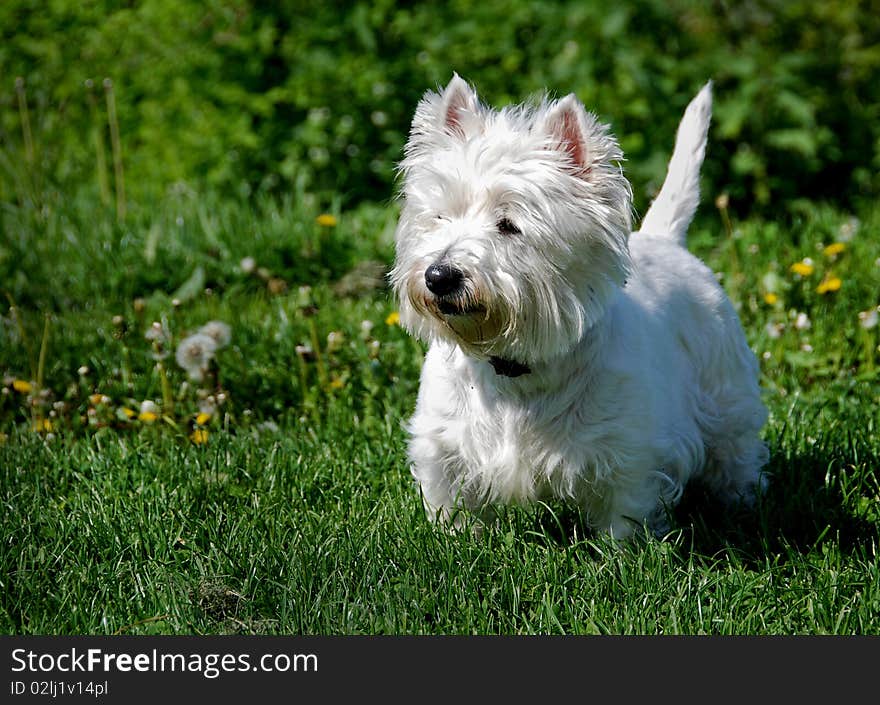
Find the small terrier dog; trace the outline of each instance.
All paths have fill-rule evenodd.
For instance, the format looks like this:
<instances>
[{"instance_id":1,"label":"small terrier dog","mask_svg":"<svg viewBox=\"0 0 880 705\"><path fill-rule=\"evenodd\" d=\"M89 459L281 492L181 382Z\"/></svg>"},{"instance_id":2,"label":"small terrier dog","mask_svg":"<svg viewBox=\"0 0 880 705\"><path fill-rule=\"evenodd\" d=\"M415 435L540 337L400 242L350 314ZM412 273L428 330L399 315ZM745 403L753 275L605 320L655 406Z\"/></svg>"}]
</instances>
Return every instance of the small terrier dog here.
<instances>
[{"instance_id":1,"label":"small terrier dog","mask_svg":"<svg viewBox=\"0 0 880 705\"><path fill-rule=\"evenodd\" d=\"M699 178L711 112L711 81L691 101L681 122L665 182L637 231L631 234L632 190L619 164L623 156L616 139L574 96L494 110L482 104L473 89L456 74L441 93L428 91L418 105L402 162L402 209L396 233L396 261L390 277L398 299L401 325L428 344L415 412L408 426L411 468L430 518L458 528L470 513L485 521L495 503L526 503L553 497L578 504L593 528L623 539L642 527L661 533L688 480L697 477L725 503L751 502L763 486L768 450L757 434L768 416L760 397L757 362L746 341L737 314L710 269L686 250L686 231L699 201Z\"/></svg>"}]
</instances>

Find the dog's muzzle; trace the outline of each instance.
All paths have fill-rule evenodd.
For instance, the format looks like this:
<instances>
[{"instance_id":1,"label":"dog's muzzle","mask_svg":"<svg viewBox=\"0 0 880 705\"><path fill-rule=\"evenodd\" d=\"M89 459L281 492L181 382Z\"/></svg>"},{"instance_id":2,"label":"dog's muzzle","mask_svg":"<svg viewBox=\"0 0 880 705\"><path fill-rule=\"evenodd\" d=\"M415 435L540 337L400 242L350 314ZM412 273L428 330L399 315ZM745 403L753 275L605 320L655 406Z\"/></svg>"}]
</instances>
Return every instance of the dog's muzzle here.
<instances>
[{"instance_id":1,"label":"dog's muzzle","mask_svg":"<svg viewBox=\"0 0 880 705\"><path fill-rule=\"evenodd\" d=\"M426 269L424 274L426 287L433 296L433 307L444 316L460 316L483 312L484 308L468 300L465 276L461 270L447 262L441 261L432 264Z\"/></svg>"},{"instance_id":2,"label":"dog's muzzle","mask_svg":"<svg viewBox=\"0 0 880 705\"><path fill-rule=\"evenodd\" d=\"M461 289L464 278L462 271L449 264L444 262L431 264L425 271L425 280L428 290L438 297L442 297L452 295L456 293Z\"/></svg>"}]
</instances>

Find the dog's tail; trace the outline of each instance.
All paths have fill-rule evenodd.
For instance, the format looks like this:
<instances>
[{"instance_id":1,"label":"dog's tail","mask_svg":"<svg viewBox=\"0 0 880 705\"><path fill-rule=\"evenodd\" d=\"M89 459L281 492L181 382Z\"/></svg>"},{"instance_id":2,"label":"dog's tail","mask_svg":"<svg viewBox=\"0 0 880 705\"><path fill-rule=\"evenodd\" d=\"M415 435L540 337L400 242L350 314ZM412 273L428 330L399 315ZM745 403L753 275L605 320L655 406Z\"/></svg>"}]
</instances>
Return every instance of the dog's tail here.
<instances>
[{"instance_id":1,"label":"dog's tail","mask_svg":"<svg viewBox=\"0 0 880 705\"><path fill-rule=\"evenodd\" d=\"M699 202L699 173L704 157L711 114L712 97L711 92L713 82L709 81L692 100L688 106L678 128L674 150L664 183L641 223L640 232L665 237L673 240L682 246L686 246L686 232Z\"/></svg>"}]
</instances>

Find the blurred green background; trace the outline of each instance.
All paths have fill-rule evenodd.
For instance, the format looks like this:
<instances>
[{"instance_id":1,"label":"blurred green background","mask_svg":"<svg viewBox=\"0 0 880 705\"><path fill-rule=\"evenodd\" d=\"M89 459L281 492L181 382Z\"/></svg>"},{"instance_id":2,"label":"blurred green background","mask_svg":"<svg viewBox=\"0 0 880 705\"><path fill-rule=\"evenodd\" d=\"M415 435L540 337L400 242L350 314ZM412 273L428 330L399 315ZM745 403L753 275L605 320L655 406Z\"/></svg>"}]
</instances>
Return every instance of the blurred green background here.
<instances>
[{"instance_id":1,"label":"blurred green background","mask_svg":"<svg viewBox=\"0 0 880 705\"><path fill-rule=\"evenodd\" d=\"M848 209L877 194L880 166L880 13L876 3L847 0L828 2L774 0L691 2L684 0L597 0L554 3L524 0L430 3L221 0L146 0L126 3L59 0L5 0L0 5L0 201L22 200L30 192L96 190L96 136L110 151L102 80L113 79L129 197L135 201L158 197L178 183L246 198L256 194L315 194L324 201L348 206L365 201L387 202L394 193L394 173L415 104L426 89L445 85L454 70L475 84L485 102L497 105L520 100L547 89L557 96L573 92L606 121L621 140L640 213L660 184L681 109L707 78L716 81L716 109L705 175L709 196L728 192L733 212L787 213L807 200L826 200ZM28 154L16 77L23 77L33 148ZM35 183L22 183L20 164L28 158ZM93 81L92 102L84 82Z\"/></svg>"}]
</instances>

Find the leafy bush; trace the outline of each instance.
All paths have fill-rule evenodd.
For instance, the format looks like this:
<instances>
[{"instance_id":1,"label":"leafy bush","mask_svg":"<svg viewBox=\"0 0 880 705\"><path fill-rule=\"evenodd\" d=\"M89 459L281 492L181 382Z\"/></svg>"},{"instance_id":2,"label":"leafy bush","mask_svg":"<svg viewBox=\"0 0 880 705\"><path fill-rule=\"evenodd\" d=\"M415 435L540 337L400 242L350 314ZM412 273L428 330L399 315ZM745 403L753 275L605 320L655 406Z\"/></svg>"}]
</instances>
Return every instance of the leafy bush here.
<instances>
[{"instance_id":1,"label":"leafy bush","mask_svg":"<svg viewBox=\"0 0 880 705\"><path fill-rule=\"evenodd\" d=\"M677 122L685 103L708 77L716 82L716 118L706 176L709 193L729 192L736 209L777 208L801 198L836 200L843 204L876 194L880 164L880 40L880 16L859 0L824 3L754 0L694 4L686 0L647 0L544 3L536 0L399 4L392 2L313 3L302 0L268 3L257 0L145 0L127 5L56 0L39 7L24 0L7 0L0 7L0 121L0 198L23 197L33 185L94 184L96 130L110 159L101 79L113 78L130 193L162 190L179 179L218 187L237 194L313 192L347 202L388 199L413 108L425 89L445 84L454 70L475 84L485 100L495 104L518 100L547 88L560 95L572 91L613 126L623 144L640 211L660 184ZM25 159L18 97L12 80L24 77L35 149L32 164ZM92 78L96 105L91 108L83 83ZM17 177L20 163L29 163L31 184Z\"/></svg>"}]
</instances>

